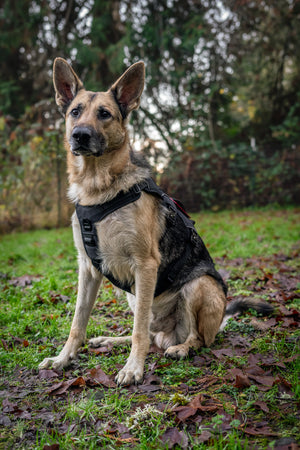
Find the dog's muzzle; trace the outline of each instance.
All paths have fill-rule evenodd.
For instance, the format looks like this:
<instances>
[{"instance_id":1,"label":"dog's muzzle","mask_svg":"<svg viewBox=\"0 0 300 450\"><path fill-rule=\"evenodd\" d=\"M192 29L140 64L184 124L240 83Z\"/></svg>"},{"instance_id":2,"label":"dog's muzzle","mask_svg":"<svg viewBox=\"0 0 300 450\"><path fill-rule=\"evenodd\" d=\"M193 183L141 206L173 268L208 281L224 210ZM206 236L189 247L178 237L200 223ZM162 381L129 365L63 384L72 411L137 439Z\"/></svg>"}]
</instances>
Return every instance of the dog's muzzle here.
<instances>
[{"instance_id":1,"label":"dog's muzzle","mask_svg":"<svg viewBox=\"0 0 300 450\"><path fill-rule=\"evenodd\" d=\"M88 156L101 156L103 153L106 147L105 139L102 135L98 135L93 128L84 126L76 126L73 130L69 141L72 153L77 156L81 155Z\"/></svg>"}]
</instances>

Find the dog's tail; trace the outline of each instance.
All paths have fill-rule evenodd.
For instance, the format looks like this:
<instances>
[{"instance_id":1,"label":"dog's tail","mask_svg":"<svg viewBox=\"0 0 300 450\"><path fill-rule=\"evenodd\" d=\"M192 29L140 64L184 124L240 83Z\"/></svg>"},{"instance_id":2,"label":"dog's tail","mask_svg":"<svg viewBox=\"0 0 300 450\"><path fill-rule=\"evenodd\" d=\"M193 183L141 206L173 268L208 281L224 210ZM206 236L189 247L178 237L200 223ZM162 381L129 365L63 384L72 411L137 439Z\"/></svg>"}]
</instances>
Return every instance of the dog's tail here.
<instances>
[{"instance_id":1,"label":"dog's tail","mask_svg":"<svg viewBox=\"0 0 300 450\"><path fill-rule=\"evenodd\" d=\"M247 298L243 298L241 299L236 299L231 301L227 306L223 320L220 327L220 332L224 329L229 319L233 317L234 315L238 314L238 315L250 309L255 310L259 314L264 315L262 316L267 316L272 314L274 310L273 306L266 302L262 300Z\"/></svg>"}]
</instances>

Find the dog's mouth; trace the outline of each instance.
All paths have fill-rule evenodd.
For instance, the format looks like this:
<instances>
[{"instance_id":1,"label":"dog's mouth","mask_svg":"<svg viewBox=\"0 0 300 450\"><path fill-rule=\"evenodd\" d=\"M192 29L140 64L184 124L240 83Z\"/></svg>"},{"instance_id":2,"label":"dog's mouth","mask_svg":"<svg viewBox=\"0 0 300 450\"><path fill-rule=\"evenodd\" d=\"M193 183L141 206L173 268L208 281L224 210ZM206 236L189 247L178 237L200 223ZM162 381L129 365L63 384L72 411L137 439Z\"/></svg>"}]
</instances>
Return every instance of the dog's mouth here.
<instances>
[{"instance_id":1,"label":"dog's mouth","mask_svg":"<svg viewBox=\"0 0 300 450\"><path fill-rule=\"evenodd\" d=\"M101 156L104 152L106 148L106 143L105 139L102 135L98 135L93 128L89 127L75 127L72 132L69 142L72 153L76 156L93 156L97 157Z\"/></svg>"},{"instance_id":2,"label":"dog's mouth","mask_svg":"<svg viewBox=\"0 0 300 450\"><path fill-rule=\"evenodd\" d=\"M103 150L99 150L95 152L96 151L91 151L90 149L82 148L84 147L79 147L73 148L71 144L71 151L73 155L78 156L93 156L98 157L102 155L103 154Z\"/></svg>"}]
</instances>

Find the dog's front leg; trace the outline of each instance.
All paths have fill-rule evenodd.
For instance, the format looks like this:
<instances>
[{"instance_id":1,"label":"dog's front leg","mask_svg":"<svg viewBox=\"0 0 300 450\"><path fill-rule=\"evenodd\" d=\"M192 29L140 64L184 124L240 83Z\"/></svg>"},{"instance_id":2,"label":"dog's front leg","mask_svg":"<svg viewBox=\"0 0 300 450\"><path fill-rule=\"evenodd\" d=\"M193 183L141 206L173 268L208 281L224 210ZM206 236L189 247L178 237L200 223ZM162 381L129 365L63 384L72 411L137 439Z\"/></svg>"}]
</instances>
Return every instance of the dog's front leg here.
<instances>
[{"instance_id":1,"label":"dog's front leg","mask_svg":"<svg viewBox=\"0 0 300 450\"><path fill-rule=\"evenodd\" d=\"M86 336L86 330L90 314L94 304L102 277L85 259L81 259L79 265L79 275L78 292L74 317L68 339L59 355L55 357L45 358L39 366L40 369L51 367L55 369L61 369L67 366L71 360L75 358L79 347L85 342Z\"/></svg>"},{"instance_id":2,"label":"dog's front leg","mask_svg":"<svg viewBox=\"0 0 300 450\"><path fill-rule=\"evenodd\" d=\"M137 268L135 276L136 296L136 301L134 313L134 323L132 337L132 346L130 354L125 366L118 374L116 378L118 385L124 385L137 384L141 382L143 377L145 359L149 350L150 342L150 327L151 311L156 283L157 275L157 264L155 259L151 259Z\"/></svg>"}]
</instances>

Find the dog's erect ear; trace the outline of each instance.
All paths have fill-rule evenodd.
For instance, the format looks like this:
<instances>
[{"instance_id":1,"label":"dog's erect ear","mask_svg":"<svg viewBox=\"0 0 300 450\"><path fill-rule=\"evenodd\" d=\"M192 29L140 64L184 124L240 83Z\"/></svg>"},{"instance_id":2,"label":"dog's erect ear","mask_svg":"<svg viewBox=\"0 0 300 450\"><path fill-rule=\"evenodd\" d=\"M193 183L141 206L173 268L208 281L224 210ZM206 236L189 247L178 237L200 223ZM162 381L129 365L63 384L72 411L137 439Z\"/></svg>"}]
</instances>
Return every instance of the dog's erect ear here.
<instances>
[{"instance_id":1,"label":"dog's erect ear","mask_svg":"<svg viewBox=\"0 0 300 450\"><path fill-rule=\"evenodd\" d=\"M56 58L54 62L53 71L53 80L54 86L56 93L56 102L59 107L63 113L65 113L69 105L79 90L83 88L83 84L67 61L62 58Z\"/></svg>"},{"instance_id":2,"label":"dog's erect ear","mask_svg":"<svg viewBox=\"0 0 300 450\"><path fill-rule=\"evenodd\" d=\"M143 62L137 62L128 68L122 76L115 82L111 88L111 92L113 93L114 97L118 104L122 114L124 120L132 110L138 108L140 103L140 98L143 91L145 79L145 67Z\"/></svg>"}]
</instances>

